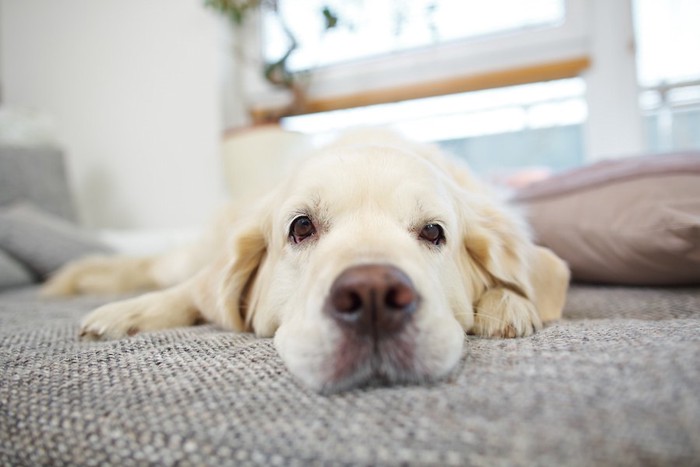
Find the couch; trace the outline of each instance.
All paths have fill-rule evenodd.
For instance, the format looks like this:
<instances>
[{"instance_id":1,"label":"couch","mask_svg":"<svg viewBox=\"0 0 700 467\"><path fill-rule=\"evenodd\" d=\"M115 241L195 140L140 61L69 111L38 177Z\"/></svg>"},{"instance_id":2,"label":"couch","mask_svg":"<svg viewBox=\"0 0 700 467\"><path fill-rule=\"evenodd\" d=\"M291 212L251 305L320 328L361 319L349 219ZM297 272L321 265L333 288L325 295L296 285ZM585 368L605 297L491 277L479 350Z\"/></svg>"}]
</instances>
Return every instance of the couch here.
<instances>
[{"instance_id":1,"label":"couch","mask_svg":"<svg viewBox=\"0 0 700 467\"><path fill-rule=\"evenodd\" d=\"M700 286L689 284L679 287L573 284L561 319L528 338L503 340L468 337L458 368L445 380L430 384L388 387L377 384L334 395L319 395L300 385L285 369L270 340L227 331L208 325L141 334L120 341L84 342L77 340L78 322L85 313L113 298L88 297L42 300L36 284L22 283L0 290L0 465L509 465L700 465ZM39 262L39 268L30 262L27 275L38 279L53 263Z\"/></svg>"}]
</instances>

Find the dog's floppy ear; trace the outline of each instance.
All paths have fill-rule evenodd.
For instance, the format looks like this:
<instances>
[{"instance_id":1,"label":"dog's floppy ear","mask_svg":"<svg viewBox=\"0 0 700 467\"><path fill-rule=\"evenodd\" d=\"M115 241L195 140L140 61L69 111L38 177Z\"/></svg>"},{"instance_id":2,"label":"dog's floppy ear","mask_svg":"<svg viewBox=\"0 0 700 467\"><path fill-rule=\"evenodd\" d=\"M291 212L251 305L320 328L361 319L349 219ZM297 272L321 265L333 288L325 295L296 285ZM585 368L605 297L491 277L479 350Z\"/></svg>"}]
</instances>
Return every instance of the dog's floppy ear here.
<instances>
[{"instance_id":1,"label":"dog's floppy ear","mask_svg":"<svg viewBox=\"0 0 700 467\"><path fill-rule=\"evenodd\" d=\"M195 303L205 318L238 331L249 330L250 320L248 305L248 296L258 271L267 251L266 223L269 218L266 203L259 203L252 211L243 215L231 228L225 251L218 252L218 257L195 278Z\"/></svg>"},{"instance_id":2,"label":"dog's floppy ear","mask_svg":"<svg viewBox=\"0 0 700 467\"><path fill-rule=\"evenodd\" d=\"M231 242L232 256L221 278L219 308L226 313L240 316L242 330L249 330L251 319L250 315L252 311L249 306L249 294L261 264L267 252L267 240L264 234L265 230L261 223L264 219L248 219L244 224L233 230Z\"/></svg>"},{"instance_id":3,"label":"dog's floppy ear","mask_svg":"<svg viewBox=\"0 0 700 467\"><path fill-rule=\"evenodd\" d=\"M529 277L527 252L531 245L526 227L517 221L517 217L509 215L506 208L484 196L470 194L462 200L465 213L463 224L463 246L468 256L476 266L484 289L495 287L505 287L527 298L533 298L533 287ZM479 297L473 297L475 301Z\"/></svg>"},{"instance_id":4,"label":"dog's floppy ear","mask_svg":"<svg viewBox=\"0 0 700 467\"><path fill-rule=\"evenodd\" d=\"M547 248L533 246L530 253L530 280L533 287L535 305L543 322L561 318L570 278L570 272L567 264Z\"/></svg>"},{"instance_id":5,"label":"dog's floppy ear","mask_svg":"<svg viewBox=\"0 0 700 467\"><path fill-rule=\"evenodd\" d=\"M477 295L473 297L474 302L478 300L480 293L494 287L503 287L511 290L531 301L535 306L541 319L545 321L559 318L564 304L569 280L569 273L567 265L549 250L535 245L530 238L526 225L520 221L520 217L511 214L506 207L485 197L470 194L463 200L465 209L464 230L464 249L477 270L477 277L481 283L476 287Z\"/></svg>"}]
</instances>

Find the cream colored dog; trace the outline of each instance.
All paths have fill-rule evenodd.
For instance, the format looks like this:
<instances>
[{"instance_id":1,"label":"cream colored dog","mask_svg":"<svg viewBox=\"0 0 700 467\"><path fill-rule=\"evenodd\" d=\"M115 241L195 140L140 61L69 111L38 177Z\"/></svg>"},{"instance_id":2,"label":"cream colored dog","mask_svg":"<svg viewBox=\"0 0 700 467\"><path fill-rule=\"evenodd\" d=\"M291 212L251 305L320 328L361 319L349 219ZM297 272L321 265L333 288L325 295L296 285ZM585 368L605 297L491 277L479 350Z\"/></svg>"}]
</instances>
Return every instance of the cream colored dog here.
<instances>
[{"instance_id":1,"label":"cream colored dog","mask_svg":"<svg viewBox=\"0 0 700 467\"><path fill-rule=\"evenodd\" d=\"M83 320L81 335L86 338L120 338L140 332L190 325L205 320L236 331L251 331L260 336L274 336L275 347L291 372L308 386L321 391L336 391L377 378L390 382L430 381L448 374L461 357L465 332L488 337L515 337L531 335L544 321L560 317L569 278L567 266L549 251L533 244L521 219L494 197L461 166L433 149L388 136L355 136L305 158L277 187L247 210L231 209L209 237L196 246L153 258L89 258L65 267L44 287L47 293L119 292L147 287L167 288L98 308Z\"/></svg>"}]
</instances>

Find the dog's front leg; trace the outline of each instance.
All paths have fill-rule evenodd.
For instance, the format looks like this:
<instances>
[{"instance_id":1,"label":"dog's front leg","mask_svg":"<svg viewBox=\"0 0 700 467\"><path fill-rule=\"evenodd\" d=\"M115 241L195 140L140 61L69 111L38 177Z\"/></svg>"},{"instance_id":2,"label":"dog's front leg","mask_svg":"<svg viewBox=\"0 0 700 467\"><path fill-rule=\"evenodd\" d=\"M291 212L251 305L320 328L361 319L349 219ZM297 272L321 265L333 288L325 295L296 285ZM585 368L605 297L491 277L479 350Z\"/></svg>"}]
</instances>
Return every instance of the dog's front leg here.
<instances>
[{"instance_id":1,"label":"dog's front leg","mask_svg":"<svg viewBox=\"0 0 700 467\"><path fill-rule=\"evenodd\" d=\"M187 282L169 289L150 293L133 298L108 304L98 308L85 317L81 324L80 336L87 339L118 339L145 331L151 331L191 325L199 320L200 314L190 297Z\"/></svg>"},{"instance_id":2,"label":"dog's front leg","mask_svg":"<svg viewBox=\"0 0 700 467\"><path fill-rule=\"evenodd\" d=\"M207 267L194 277L180 284L164 290L149 293L129 299L108 304L98 308L89 314L81 323L80 337L91 339L117 339L143 332L193 325L201 320L213 322L228 329L243 330L243 323L238 313L231 311L221 290L222 279L226 279L225 273L228 260L224 258ZM236 300L232 302L237 305Z\"/></svg>"}]
</instances>

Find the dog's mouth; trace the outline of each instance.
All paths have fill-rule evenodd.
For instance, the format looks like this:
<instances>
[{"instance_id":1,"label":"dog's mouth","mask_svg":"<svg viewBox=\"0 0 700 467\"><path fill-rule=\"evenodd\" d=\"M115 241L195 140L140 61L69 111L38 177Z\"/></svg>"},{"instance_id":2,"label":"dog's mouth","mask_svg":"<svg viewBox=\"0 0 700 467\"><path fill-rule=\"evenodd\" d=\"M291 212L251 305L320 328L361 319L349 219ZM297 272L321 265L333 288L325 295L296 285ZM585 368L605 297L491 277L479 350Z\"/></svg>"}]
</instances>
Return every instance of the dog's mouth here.
<instances>
[{"instance_id":1,"label":"dog's mouth","mask_svg":"<svg viewBox=\"0 0 700 467\"><path fill-rule=\"evenodd\" d=\"M372 383L384 385L419 382L430 379L421 370L416 363L415 354L416 348L414 339L416 331L414 326L409 325L401 332L388 336L350 335L346 334L342 339L333 358L329 360L326 372L328 376L323 392L335 392Z\"/></svg>"}]
</instances>

